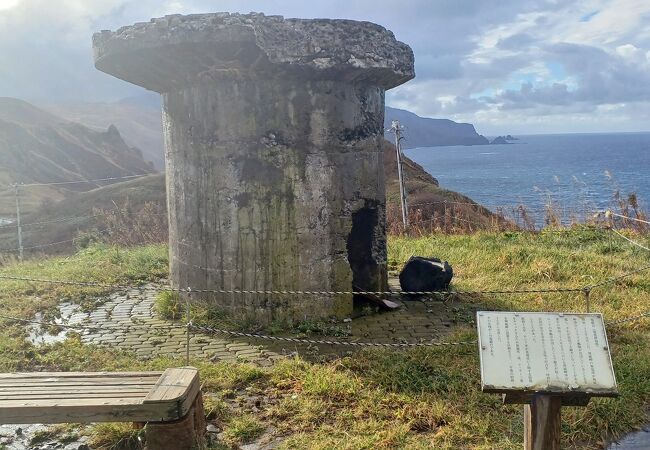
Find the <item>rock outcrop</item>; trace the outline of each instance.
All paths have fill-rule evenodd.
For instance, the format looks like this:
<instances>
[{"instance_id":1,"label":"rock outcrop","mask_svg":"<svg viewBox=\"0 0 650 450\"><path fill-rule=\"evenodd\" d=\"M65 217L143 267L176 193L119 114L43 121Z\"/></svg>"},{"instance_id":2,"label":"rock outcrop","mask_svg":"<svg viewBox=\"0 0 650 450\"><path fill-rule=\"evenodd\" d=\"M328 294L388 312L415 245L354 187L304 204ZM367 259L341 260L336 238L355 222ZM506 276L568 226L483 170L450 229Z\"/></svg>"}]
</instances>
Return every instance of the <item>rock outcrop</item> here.
<instances>
[{"instance_id":1,"label":"rock outcrop","mask_svg":"<svg viewBox=\"0 0 650 450\"><path fill-rule=\"evenodd\" d=\"M499 136L495 138L489 143L492 145L498 145L509 144L508 140L503 136Z\"/></svg>"},{"instance_id":2,"label":"rock outcrop","mask_svg":"<svg viewBox=\"0 0 650 450\"><path fill-rule=\"evenodd\" d=\"M83 125L60 118L19 99L0 97L0 173L7 173L7 178L0 176L1 182L36 183L65 182L87 179L115 177L152 172L152 166L143 160L140 150L129 146L125 143L116 127L111 125L103 131L91 129ZM71 190L83 191L98 187L96 183L77 183L65 187Z\"/></svg>"},{"instance_id":3,"label":"rock outcrop","mask_svg":"<svg viewBox=\"0 0 650 450\"><path fill-rule=\"evenodd\" d=\"M50 203L73 191L85 191L111 183L111 181L82 183L77 181L126 176L154 172L153 166L144 160L139 149L128 146L115 126L98 130L58 117L19 99L0 97L0 185L19 183L62 183L76 181L71 184L36 186L21 189L22 213L28 213L44 202ZM0 217L13 217L15 213L13 193L0 188Z\"/></svg>"}]
</instances>

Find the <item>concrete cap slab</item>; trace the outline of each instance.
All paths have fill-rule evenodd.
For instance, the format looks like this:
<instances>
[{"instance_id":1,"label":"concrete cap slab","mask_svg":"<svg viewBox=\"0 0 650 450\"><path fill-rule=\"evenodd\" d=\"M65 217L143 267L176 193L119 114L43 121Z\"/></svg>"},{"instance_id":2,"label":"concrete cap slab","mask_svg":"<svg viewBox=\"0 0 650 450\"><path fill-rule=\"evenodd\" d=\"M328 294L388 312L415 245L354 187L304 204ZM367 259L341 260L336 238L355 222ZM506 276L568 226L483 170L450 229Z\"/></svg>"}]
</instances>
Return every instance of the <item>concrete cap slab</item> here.
<instances>
[{"instance_id":1,"label":"concrete cap slab","mask_svg":"<svg viewBox=\"0 0 650 450\"><path fill-rule=\"evenodd\" d=\"M208 14L172 15L120 28L116 31L102 31L93 35L94 65L102 71L127 81L161 93L188 86L194 83L226 76L270 78L274 76L294 76L308 80L328 79L372 84L387 90L414 78L414 57L410 46L396 40L393 33L378 25L368 22L333 19L286 19L280 16L267 16L258 13L244 14L212 13Z\"/></svg>"}]
</instances>

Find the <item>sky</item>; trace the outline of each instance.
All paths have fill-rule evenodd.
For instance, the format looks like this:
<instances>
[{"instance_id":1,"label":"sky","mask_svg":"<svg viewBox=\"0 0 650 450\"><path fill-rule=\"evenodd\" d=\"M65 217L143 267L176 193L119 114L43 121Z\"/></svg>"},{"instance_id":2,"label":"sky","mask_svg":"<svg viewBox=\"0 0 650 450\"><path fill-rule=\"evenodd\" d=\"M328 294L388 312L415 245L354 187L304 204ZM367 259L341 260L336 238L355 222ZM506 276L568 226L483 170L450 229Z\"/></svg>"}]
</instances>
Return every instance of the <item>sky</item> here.
<instances>
[{"instance_id":1,"label":"sky","mask_svg":"<svg viewBox=\"0 0 650 450\"><path fill-rule=\"evenodd\" d=\"M341 18L373 21L393 31L398 39L411 46L415 54L416 78L386 93L387 104L426 116L473 123L479 132L487 135L580 132L611 132L650 131L650 0L403 0L399 2L382 0L57 0L0 0L0 96L16 97L38 102L80 102L111 101L142 93L141 89L97 71L93 66L91 40L92 33L167 15L225 11L246 13L252 11L302 18Z\"/></svg>"}]
</instances>

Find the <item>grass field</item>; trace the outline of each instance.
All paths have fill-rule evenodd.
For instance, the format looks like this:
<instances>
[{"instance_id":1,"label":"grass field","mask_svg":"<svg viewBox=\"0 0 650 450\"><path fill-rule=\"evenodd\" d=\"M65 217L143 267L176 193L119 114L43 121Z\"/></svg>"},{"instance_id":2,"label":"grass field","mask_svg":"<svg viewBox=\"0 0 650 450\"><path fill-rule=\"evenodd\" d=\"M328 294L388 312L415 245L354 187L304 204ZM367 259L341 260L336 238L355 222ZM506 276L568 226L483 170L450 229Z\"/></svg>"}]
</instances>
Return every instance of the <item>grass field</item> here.
<instances>
[{"instance_id":1,"label":"grass field","mask_svg":"<svg viewBox=\"0 0 650 450\"><path fill-rule=\"evenodd\" d=\"M523 426L522 406L502 406L499 396L481 394L477 350L474 345L393 350L367 350L329 362L317 364L290 358L266 369L243 363L213 363L197 360L191 362L200 369L207 396L206 407L214 424L224 432L222 442L214 448L232 448L255 439L271 427L284 439L281 449L426 449L521 449ZM450 261L455 271L454 290L529 289L586 286L649 264L650 254L600 230L584 228L568 232L476 234L458 236L438 235L421 238L394 237L389 239L389 265L396 270L411 255L437 256ZM602 448L604 441L634 429L648 420L647 412L650 405L650 320L644 319L608 329L621 398L594 400L585 408L563 408L563 448ZM88 280L116 283L136 283L166 276L167 254L165 246L150 246L125 249L99 245L70 256L1 267L0 274L24 275L42 278ZM153 369L185 364L180 360L159 359L137 362L133 355L85 345L73 336L63 343L36 348L25 341L25 326L2 318L3 333L0 337L0 371ZM99 289L0 280L0 307L2 314L31 318L36 311L54 312L56 303L64 298L91 304L103 291ZM591 292L592 310L602 312L609 321L650 311L650 272L642 272ZM584 311L583 293L509 295L472 295L461 299L470 302L484 302L489 308L528 311L554 310ZM130 425L104 425L77 432L89 434L94 445L109 445L118 441L136 442ZM460 328L448 340L472 340L477 338L472 327ZM647 245L649 241L640 236L632 236Z\"/></svg>"}]
</instances>

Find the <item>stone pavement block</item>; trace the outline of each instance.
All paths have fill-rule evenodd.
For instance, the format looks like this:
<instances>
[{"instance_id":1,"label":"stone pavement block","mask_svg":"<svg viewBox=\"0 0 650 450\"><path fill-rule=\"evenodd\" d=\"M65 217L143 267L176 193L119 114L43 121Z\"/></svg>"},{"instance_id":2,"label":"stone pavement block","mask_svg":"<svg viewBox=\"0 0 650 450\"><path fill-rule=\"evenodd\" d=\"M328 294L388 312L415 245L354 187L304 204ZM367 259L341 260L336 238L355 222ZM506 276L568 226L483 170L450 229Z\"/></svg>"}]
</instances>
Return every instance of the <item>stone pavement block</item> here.
<instances>
[{"instance_id":1,"label":"stone pavement block","mask_svg":"<svg viewBox=\"0 0 650 450\"><path fill-rule=\"evenodd\" d=\"M235 352L235 355L239 357L240 356L256 356L256 357L260 355L260 351L255 349L250 349L248 350L242 350Z\"/></svg>"},{"instance_id":2,"label":"stone pavement block","mask_svg":"<svg viewBox=\"0 0 650 450\"><path fill-rule=\"evenodd\" d=\"M226 345L227 349L233 351L234 351L251 348L250 344L244 343L231 343Z\"/></svg>"},{"instance_id":3,"label":"stone pavement block","mask_svg":"<svg viewBox=\"0 0 650 450\"><path fill-rule=\"evenodd\" d=\"M235 355L231 354L222 354L218 353L211 356L210 357L211 361L222 362L235 362L237 361L237 357Z\"/></svg>"},{"instance_id":4,"label":"stone pavement block","mask_svg":"<svg viewBox=\"0 0 650 450\"><path fill-rule=\"evenodd\" d=\"M137 357L144 359L163 354L184 359L186 348L186 329L178 322L171 322L155 315L153 308L154 291L132 294L128 299L122 298L123 306L110 301L100 306L100 310L82 314L68 304L59 305L62 319L79 321L79 325L93 328L81 333L83 342L134 351ZM426 342L443 339L464 317L473 318L473 311L467 307L452 309L437 303L407 302L407 309L355 318L349 325L352 339L367 342L401 342L405 340ZM309 357L340 356L356 351L356 347L301 344L288 342L235 339L220 335L204 334L192 329L190 339L190 352L192 356L218 361L230 361L245 360L261 366L271 365L276 361L296 353ZM345 340L350 338L315 335L307 338L330 340ZM125 308L130 312L131 316L119 312ZM168 324L182 327L168 328ZM112 309L119 313L111 316Z\"/></svg>"}]
</instances>

